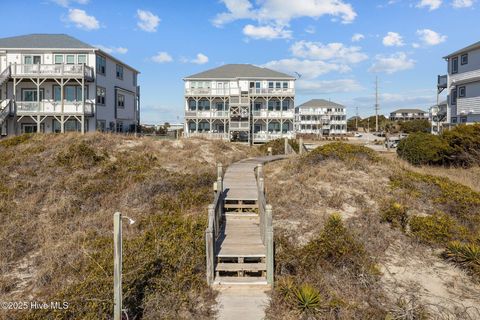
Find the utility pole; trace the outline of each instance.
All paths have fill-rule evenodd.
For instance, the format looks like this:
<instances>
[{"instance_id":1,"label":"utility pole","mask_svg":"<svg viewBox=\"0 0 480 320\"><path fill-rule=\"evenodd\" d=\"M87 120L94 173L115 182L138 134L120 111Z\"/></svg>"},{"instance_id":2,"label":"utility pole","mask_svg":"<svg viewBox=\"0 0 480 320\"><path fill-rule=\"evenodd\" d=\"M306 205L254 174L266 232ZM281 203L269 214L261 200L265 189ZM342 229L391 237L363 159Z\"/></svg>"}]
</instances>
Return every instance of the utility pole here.
<instances>
[{"instance_id":1,"label":"utility pole","mask_svg":"<svg viewBox=\"0 0 480 320\"><path fill-rule=\"evenodd\" d=\"M356 131L358 131L358 116L359 118L358 110L358 106L356 106L356 115L355 122L356 126L355 124Z\"/></svg>"},{"instance_id":2,"label":"utility pole","mask_svg":"<svg viewBox=\"0 0 480 320\"><path fill-rule=\"evenodd\" d=\"M379 131L378 120L379 102L378 104L378 76L376 76L375 87L375 108L376 126L376 132L378 132Z\"/></svg>"}]
</instances>

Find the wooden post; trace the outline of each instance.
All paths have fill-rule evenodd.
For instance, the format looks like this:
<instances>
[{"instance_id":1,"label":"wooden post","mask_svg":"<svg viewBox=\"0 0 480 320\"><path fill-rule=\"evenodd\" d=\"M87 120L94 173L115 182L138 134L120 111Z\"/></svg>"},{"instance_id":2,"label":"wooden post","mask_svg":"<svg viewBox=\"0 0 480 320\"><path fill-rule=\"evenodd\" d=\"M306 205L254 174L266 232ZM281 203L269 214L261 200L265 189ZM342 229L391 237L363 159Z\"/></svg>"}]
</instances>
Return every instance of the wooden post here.
<instances>
[{"instance_id":1,"label":"wooden post","mask_svg":"<svg viewBox=\"0 0 480 320\"><path fill-rule=\"evenodd\" d=\"M265 193L264 178L262 177L260 178L259 179L259 186L260 192L264 193L263 194Z\"/></svg>"},{"instance_id":2,"label":"wooden post","mask_svg":"<svg viewBox=\"0 0 480 320\"><path fill-rule=\"evenodd\" d=\"M268 147L267 151L268 149L268 155L271 156L272 156L273 153L272 148L273 147Z\"/></svg>"},{"instance_id":3,"label":"wooden post","mask_svg":"<svg viewBox=\"0 0 480 320\"><path fill-rule=\"evenodd\" d=\"M259 179L264 177L263 174L263 164L258 164L257 169L257 176Z\"/></svg>"},{"instance_id":4,"label":"wooden post","mask_svg":"<svg viewBox=\"0 0 480 320\"><path fill-rule=\"evenodd\" d=\"M217 179L220 178L224 177L223 176L223 167L222 163L217 163Z\"/></svg>"},{"instance_id":5,"label":"wooden post","mask_svg":"<svg viewBox=\"0 0 480 320\"><path fill-rule=\"evenodd\" d=\"M299 140L299 154L302 155L304 150L303 139L303 137L300 137Z\"/></svg>"},{"instance_id":6,"label":"wooden post","mask_svg":"<svg viewBox=\"0 0 480 320\"><path fill-rule=\"evenodd\" d=\"M274 254L273 237L272 214L272 205L266 205L265 228L266 247L267 251L267 283L273 286L274 278Z\"/></svg>"},{"instance_id":7,"label":"wooden post","mask_svg":"<svg viewBox=\"0 0 480 320\"><path fill-rule=\"evenodd\" d=\"M122 217L121 213L117 212L114 215L114 320L120 320L122 312L122 220L121 222Z\"/></svg>"},{"instance_id":8,"label":"wooden post","mask_svg":"<svg viewBox=\"0 0 480 320\"><path fill-rule=\"evenodd\" d=\"M209 205L208 210L208 226L205 232L206 254L206 272L207 282L210 286L213 282L214 278L214 235L213 237L214 230L210 227L216 228L215 224L214 207L213 205Z\"/></svg>"}]
</instances>

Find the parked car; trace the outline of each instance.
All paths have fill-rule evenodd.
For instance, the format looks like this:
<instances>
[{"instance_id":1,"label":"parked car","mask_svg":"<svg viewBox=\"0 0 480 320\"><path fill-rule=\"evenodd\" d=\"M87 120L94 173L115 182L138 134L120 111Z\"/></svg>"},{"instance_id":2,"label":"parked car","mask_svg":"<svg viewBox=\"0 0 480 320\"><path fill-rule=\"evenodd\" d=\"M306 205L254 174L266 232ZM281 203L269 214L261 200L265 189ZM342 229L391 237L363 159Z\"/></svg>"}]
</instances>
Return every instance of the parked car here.
<instances>
[{"instance_id":1,"label":"parked car","mask_svg":"<svg viewBox=\"0 0 480 320\"><path fill-rule=\"evenodd\" d=\"M385 139L385 143L384 144L386 148L397 148L399 143L401 139L400 137L390 137L387 139Z\"/></svg>"},{"instance_id":2,"label":"parked car","mask_svg":"<svg viewBox=\"0 0 480 320\"><path fill-rule=\"evenodd\" d=\"M354 134L354 137L362 137L363 135L357 132L357 133Z\"/></svg>"}]
</instances>

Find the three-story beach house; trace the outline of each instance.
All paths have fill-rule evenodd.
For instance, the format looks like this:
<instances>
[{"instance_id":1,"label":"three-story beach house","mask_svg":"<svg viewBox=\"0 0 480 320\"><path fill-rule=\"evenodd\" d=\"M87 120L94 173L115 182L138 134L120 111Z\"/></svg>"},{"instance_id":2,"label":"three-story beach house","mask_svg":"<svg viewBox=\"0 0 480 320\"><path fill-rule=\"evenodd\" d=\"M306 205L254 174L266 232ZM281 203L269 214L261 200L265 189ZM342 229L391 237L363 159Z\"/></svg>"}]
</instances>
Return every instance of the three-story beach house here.
<instances>
[{"instance_id":1,"label":"three-story beach house","mask_svg":"<svg viewBox=\"0 0 480 320\"><path fill-rule=\"evenodd\" d=\"M439 93L445 89L447 90L447 123L453 125L463 123L471 123L480 122L480 41L444 57L448 64L448 75L438 76L438 89Z\"/></svg>"},{"instance_id":2,"label":"three-story beach house","mask_svg":"<svg viewBox=\"0 0 480 320\"><path fill-rule=\"evenodd\" d=\"M343 105L322 99L312 99L302 104L295 108L296 118L296 132L304 134L329 135L341 135L347 133L347 128L346 109Z\"/></svg>"},{"instance_id":3,"label":"three-story beach house","mask_svg":"<svg viewBox=\"0 0 480 320\"><path fill-rule=\"evenodd\" d=\"M0 131L2 135L8 135L37 132L58 133L73 131L83 132L94 131L124 132L136 130L139 121L139 88L137 84L138 71L100 49L64 34L33 34L0 39Z\"/></svg>"},{"instance_id":4,"label":"three-story beach house","mask_svg":"<svg viewBox=\"0 0 480 320\"><path fill-rule=\"evenodd\" d=\"M226 140L261 143L274 139L294 136L294 118L295 78L287 74L248 64L228 64L196 74L184 78L185 90L185 135L189 137L194 136L203 136L219 138Z\"/></svg>"}]
</instances>

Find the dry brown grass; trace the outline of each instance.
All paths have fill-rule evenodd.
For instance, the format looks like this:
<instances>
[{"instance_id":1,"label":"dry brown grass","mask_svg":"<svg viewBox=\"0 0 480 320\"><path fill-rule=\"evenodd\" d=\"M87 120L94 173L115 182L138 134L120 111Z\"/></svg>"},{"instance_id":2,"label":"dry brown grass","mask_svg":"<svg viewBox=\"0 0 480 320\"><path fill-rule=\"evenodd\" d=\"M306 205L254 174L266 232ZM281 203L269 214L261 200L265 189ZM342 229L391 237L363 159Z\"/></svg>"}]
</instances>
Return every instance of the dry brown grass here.
<instances>
[{"instance_id":1,"label":"dry brown grass","mask_svg":"<svg viewBox=\"0 0 480 320\"><path fill-rule=\"evenodd\" d=\"M429 201L399 189L393 190L390 178L395 175L403 175L406 170L415 169L448 177L460 182L459 174L469 174L459 169L415 168L405 165L396 160L369 161L365 159L359 159L355 162L326 159L316 164L299 166L299 157L266 165L266 187L269 201L273 206L275 232L281 239L281 246L277 243L277 263L296 251L300 250L320 233L325 224L327 217L336 212L342 216L348 229L365 249L366 253L378 267L378 277L353 277L344 269L311 268L294 274L288 264L276 273L279 279L289 276L300 282L309 279L309 284L317 288L328 304L314 317L324 319L339 319L400 317L407 316L413 319L435 318L448 319L472 319L480 316L480 310L474 306L480 304L480 287L464 272L456 268L441 258L438 250L432 251L431 247L409 236L408 228L404 233L400 228L392 228L390 224L382 222L382 210L393 200L408 208L408 216L431 215L445 206L433 200ZM297 316L278 297L278 291L269 307L268 319L292 319ZM480 183L470 176L469 181L473 185ZM431 187L426 185L424 192L428 193ZM388 274L387 270L397 270ZM398 261L404 261L404 266Z\"/></svg>"},{"instance_id":2,"label":"dry brown grass","mask_svg":"<svg viewBox=\"0 0 480 320\"><path fill-rule=\"evenodd\" d=\"M112 215L116 210L138 221L135 225L123 228L125 240L140 245L133 257L142 250L139 240L146 232L156 232L162 225L148 222L166 215L179 218L175 223L196 231L190 232L192 247L184 251L187 255L179 263L193 270L190 278L172 270L170 277L182 276L184 288L172 288L161 297L145 293L144 306L129 298L136 307L134 317L141 318L141 310L146 309L150 317L205 318L211 316L214 296L204 282L203 229L206 219L206 207L212 196L211 187L215 179L215 164L220 161L226 166L233 161L247 156L253 151L247 146L201 140L155 141L150 139L98 134L67 134L63 135L34 135L0 145L0 239L0 301L36 300L47 301L61 294L81 299L87 291L98 290L98 298L105 294L109 295L111 277L100 277L111 273L111 245ZM9 317L44 319L53 316L32 314L8 314ZM81 309L78 305L71 308L79 313L73 318L88 318L87 305ZM101 310L111 310L109 305L98 302L98 317L104 318ZM135 283L135 275L127 272L124 281ZM143 268L142 261L127 261L137 268ZM160 275L152 278L160 285L166 286ZM155 299L172 299L170 305ZM85 280L83 290L76 285ZM101 243L95 243L95 239L103 239Z\"/></svg>"}]
</instances>

